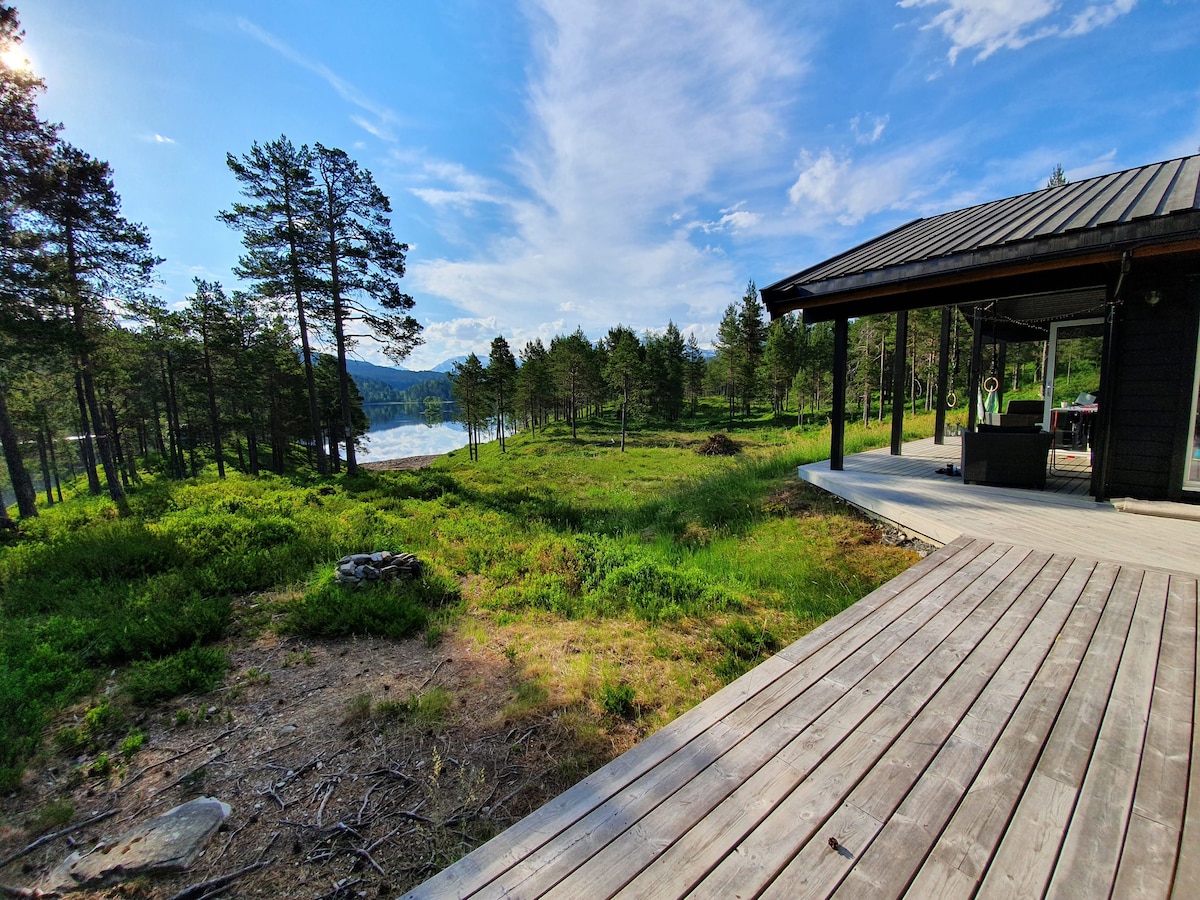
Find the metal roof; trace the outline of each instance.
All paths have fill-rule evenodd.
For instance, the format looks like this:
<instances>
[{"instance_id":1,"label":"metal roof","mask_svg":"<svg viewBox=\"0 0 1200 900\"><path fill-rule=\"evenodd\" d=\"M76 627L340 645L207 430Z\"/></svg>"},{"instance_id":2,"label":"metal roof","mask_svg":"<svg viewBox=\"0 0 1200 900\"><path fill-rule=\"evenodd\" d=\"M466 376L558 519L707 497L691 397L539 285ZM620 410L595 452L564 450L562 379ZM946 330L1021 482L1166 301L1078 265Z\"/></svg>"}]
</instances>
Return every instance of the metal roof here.
<instances>
[{"instance_id":1,"label":"metal roof","mask_svg":"<svg viewBox=\"0 0 1200 900\"><path fill-rule=\"evenodd\" d=\"M764 289L763 297L774 316L789 309L830 305L868 292L877 297L892 286L922 278L961 278L970 271L979 276L1039 261L1053 265L1070 265L1080 257L1137 246L1200 238L1200 159L1198 155L1148 165L999 200L914 221ZM916 285L905 284L904 291L912 291Z\"/></svg>"}]
</instances>

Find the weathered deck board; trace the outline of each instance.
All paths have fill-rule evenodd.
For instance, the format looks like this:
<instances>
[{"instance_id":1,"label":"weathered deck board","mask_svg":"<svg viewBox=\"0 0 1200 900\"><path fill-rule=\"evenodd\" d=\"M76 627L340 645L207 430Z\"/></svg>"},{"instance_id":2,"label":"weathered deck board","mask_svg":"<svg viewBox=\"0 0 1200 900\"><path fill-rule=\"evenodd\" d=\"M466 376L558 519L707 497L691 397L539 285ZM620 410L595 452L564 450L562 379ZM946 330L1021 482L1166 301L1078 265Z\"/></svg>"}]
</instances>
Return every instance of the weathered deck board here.
<instances>
[{"instance_id":1,"label":"weathered deck board","mask_svg":"<svg viewBox=\"0 0 1200 900\"><path fill-rule=\"evenodd\" d=\"M777 897L1165 896L1200 897L1200 769L1196 571L1200 569L1200 525L1126 515L1067 495L1020 491L1024 503L994 502L988 492L957 497L971 519L1006 542L955 535L939 551L786 649L407 896L416 897ZM898 510L908 501L917 519L938 507L929 497L964 485L922 475L933 495L875 473Z\"/></svg>"}]
</instances>

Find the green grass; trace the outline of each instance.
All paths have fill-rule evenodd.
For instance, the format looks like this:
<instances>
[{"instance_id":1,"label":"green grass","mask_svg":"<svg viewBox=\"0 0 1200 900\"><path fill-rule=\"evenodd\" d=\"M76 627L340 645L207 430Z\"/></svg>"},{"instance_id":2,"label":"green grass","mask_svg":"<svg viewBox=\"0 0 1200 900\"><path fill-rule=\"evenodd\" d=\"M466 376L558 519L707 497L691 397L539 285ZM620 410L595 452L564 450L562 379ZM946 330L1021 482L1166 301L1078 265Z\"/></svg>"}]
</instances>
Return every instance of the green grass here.
<instances>
[{"instance_id":1,"label":"green grass","mask_svg":"<svg viewBox=\"0 0 1200 900\"><path fill-rule=\"evenodd\" d=\"M829 428L798 429L769 415L731 425L710 409L709 416L671 427L631 429L626 453L619 453L611 420L582 422L577 441L562 424L512 438L504 455L495 444L483 445L477 464L460 450L422 472L392 472L348 478L215 476L211 469L181 484L150 474L130 492L127 516L104 499L81 494L25 523L17 540L0 547L0 791L14 788L50 717L91 692L108 668L123 667L124 697L140 705L213 689L225 675L226 657L214 644L230 632L237 597L262 591L260 617L240 628L275 627L313 638L371 633L397 639L422 634L431 645L446 637L465 614L484 621L482 636L501 628L537 629L542 621L629 623L635 633L663 628L657 645L680 648L671 658L692 673L660 676L690 682L676 700L661 700L662 683L630 681L641 712L666 718L710 688L849 604L912 562L903 552L861 544L861 526L833 507L798 517L770 496L795 480L795 466L828 457ZM378 549L413 551L426 564L422 579L393 586L349 590L331 581L332 564L345 553ZM527 706L595 696L596 685L572 689L534 672L524 679L544 692ZM694 449L716 430L729 433L745 451L729 458L699 456ZM847 428L846 453L888 442L887 424ZM906 418L908 438L932 433L932 415ZM770 633L772 641L742 641L739 621Z\"/></svg>"}]
</instances>

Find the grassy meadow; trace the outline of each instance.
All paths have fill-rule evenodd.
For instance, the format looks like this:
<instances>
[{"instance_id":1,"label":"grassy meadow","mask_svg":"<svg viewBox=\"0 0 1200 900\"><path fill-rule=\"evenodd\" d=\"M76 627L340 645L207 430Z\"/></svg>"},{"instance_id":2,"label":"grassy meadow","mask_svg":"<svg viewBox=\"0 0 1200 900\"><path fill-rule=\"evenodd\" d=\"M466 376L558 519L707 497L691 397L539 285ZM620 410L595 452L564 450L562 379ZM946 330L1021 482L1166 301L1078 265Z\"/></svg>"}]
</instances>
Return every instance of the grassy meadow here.
<instances>
[{"instance_id":1,"label":"grassy meadow","mask_svg":"<svg viewBox=\"0 0 1200 900\"><path fill-rule=\"evenodd\" d=\"M586 740L604 742L611 726L639 736L653 730L911 564L915 554L879 543L871 525L795 479L795 466L828 457L828 428L800 429L764 420L737 423L729 433L744 451L731 457L702 457L694 449L724 422L701 419L681 427L632 430L627 453L618 452L611 422L585 423L576 441L565 424L511 438L506 453L486 443L476 464L459 450L420 472L381 472L351 477L216 477L213 470L185 483L149 475L131 491L125 516L104 498L77 494L26 523L0 547L0 791L16 789L26 764L46 752L84 748L104 731L124 748L138 736L121 732L136 707L215 688L226 674L226 643L270 631L316 638L361 634L459 641L506 656L514 671L514 688L494 712L514 721L556 710ZM412 551L424 562L424 576L403 586L348 589L333 582L333 563L344 554L377 549ZM889 425L848 428L847 453L887 443ZM55 715L69 706L86 709L81 725L55 726ZM908 419L910 437L932 433L932 415ZM115 669L117 690L102 698L94 692Z\"/></svg>"}]
</instances>

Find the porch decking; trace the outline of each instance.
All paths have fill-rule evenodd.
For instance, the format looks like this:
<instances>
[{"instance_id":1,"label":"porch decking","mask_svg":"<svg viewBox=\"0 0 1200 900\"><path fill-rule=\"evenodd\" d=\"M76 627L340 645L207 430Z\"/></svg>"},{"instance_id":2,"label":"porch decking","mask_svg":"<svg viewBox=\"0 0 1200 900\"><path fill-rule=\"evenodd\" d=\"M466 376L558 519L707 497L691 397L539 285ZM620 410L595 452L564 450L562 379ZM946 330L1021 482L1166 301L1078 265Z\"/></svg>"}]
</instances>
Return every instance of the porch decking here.
<instances>
[{"instance_id":1,"label":"porch decking","mask_svg":"<svg viewBox=\"0 0 1200 900\"><path fill-rule=\"evenodd\" d=\"M915 515L934 519L940 489L956 487L974 528L1007 541L961 536L775 656L417 889L410 897L739 897L1200 896L1200 777L1191 778L1196 735L1197 577L1200 553L1153 541L1200 541L1200 525L1111 512L1119 520L1099 522L1093 500L969 486L942 476L902 479L870 471L891 462L850 457L841 476L854 489L883 491L902 525L906 496ZM1076 553L1042 537L1034 521L1049 514L1072 539L1103 553ZM1151 562L1120 559L1129 544ZM1007 504L995 494L1017 494L1021 500Z\"/></svg>"}]
</instances>

